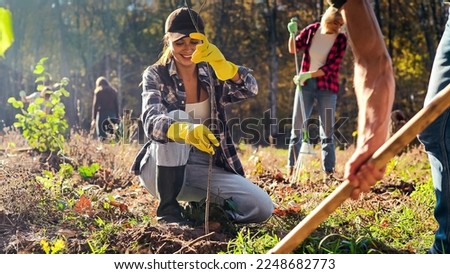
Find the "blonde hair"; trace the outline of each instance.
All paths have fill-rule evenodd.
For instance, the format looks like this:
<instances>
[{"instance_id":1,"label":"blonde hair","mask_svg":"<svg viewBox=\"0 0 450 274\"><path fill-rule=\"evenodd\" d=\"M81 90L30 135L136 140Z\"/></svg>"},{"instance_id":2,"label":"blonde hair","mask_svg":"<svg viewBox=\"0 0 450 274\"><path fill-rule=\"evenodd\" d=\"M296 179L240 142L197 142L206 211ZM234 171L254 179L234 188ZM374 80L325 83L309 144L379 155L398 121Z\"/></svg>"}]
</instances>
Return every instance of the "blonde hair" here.
<instances>
[{"instance_id":1,"label":"blonde hair","mask_svg":"<svg viewBox=\"0 0 450 274\"><path fill-rule=\"evenodd\" d=\"M169 45L169 38L168 34L165 34L163 38L164 47L161 53L161 55L157 62L159 64L166 65L170 60L173 56L172 55L171 49Z\"/></svg>"},{"instance_id":2,"label":"blonde hair","mask_svg":"<svg viewBox=\"0 0 450 274\"><path fill-rule=\"evenodd\" d=\"M105 76L101 76L97 78L96 83L96 88L94 89L94 93L97 93L105 87L109 87L110 85L108 81Z\"/></svg>"},{"instance_id":3,"label":"blonde hair","mask_svg":"<svg viewBox=\"0 0 450 274\"><path fill-rule=\"evenodd\" d=\"M336 8L332 6L330 6L325 12L322 16L321 21L322 33L325 33L331 31L328 27L328 24L331 23L337 22L342 26L344 23L343 17L339 10L339 9Z\"/></svg>"}]
</instances>

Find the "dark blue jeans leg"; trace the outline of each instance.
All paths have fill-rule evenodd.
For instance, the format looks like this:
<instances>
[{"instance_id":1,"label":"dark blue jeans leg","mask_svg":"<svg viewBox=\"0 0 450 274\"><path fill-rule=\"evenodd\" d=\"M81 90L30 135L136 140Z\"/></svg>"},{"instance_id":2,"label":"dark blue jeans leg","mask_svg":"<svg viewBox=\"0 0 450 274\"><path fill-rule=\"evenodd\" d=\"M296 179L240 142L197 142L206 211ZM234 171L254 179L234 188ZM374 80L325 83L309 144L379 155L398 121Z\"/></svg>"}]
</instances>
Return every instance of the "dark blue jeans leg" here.
<instances>
[{"instance_id":1,"label":"dark blue jeans leg","mask_svg":"<svg viewBox=\"0 0 450 274\"><path fill-rule=\"evenodd\" d=\"M436 232L434 244L431 249L431 253L450 253L450 157L450 109L448 109L440 116L419 135L419 139L424 146L429 158L436 199L434 214L439 226ZM446 27L437 50L431 74L427 93L425 101L426 106L436 95L440 91L450 83L450 26L448 21Z\"/></svg>"},{"instance_id":2,"label":"dark blue jeans leg","mask_svg":"<svg viewBox=\"0 0 450 274\"><path fill-rule=\"evenodd\" d=\"M317 96L319 117L320 121L320 135L322 150L322 168L324 171L329 173L334 171L336 159L335 152L334 135L333 137L334 132L333 127L335 123L335 116L336 108L337 94L330 91L318 91Z\"/></svg>"}]
</instances>

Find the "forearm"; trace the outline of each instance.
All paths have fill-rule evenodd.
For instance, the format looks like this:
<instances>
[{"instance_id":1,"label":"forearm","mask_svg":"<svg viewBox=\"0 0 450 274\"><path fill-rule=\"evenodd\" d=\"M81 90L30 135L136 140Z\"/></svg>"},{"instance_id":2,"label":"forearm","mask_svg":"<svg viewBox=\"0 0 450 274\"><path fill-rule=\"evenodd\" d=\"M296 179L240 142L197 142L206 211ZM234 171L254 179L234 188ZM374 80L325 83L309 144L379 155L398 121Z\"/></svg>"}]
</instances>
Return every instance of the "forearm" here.
<instances>
[{"instance_id":1,"label":"forearm","mask_svg":"<svg viewBox=\"0 0 450 274\"><path fill-rule=\"evenodd\" d=\"M289 53L294 54L296 52L295 37L291 36L290 37L288 43L288 49Z\"/></svg>"},{"instance_id":2,"label":"forearm","mask_svg":"<svg viewBox=\"0 0 450 274\"><path fill-rule=\"evenodd\" d=\"M384 42L382 34L376 22L376 18L370 5L367 0L348 0L344 6L342 11L347 27L349 35L349 40L352 45L355 63L354 85L359 107L358 128L358 146L360 147L370 142L376 147L380 146L386 140L390 113L394 99L395 87L395 83L391 61ZM366 38L371 36L371 40Z\"/></svg>"},{"instance_id":3,"label":"forearm","mask_svg":"<svg viewBox=\"0 0 450 274\"><path fill-rule=\"evenodd\" d=\"M95 120L97 115L97 110L95 106L94 105L92 112L92 120Z\"/></svg>"},{"instance_id":4,"label":"forearm","mask_svg":"<svg viewBox=\"0 0 450 274\"><path fill-rule=\"evenodd\" d=\"M168 115L168 110L165 104L160 88L162 83L164 83L160 77L156 68L150 68L143 73L142 88L142 111L141 118L146 136L152 140L164 143L168 141L167 135L167 131L173 120Z\"/></svg>"},{"instance_id":5,"label":"forearm","mask_svg":"<svg viewBox=\"0 0 450 274\"><path fill-rule=\"evenodd\" d=\"M231 79L224 84L223 89L222 98L221 96L220 102L225 105L231 103L239 102L248 98L256 96L258 93L258 85L256 80L254 76L253 76L248 68L240 66L238 70L239 79L241 82Z\"/></svg>"},{"instance_id":6,"label":"forearm","mask_svg":"<svg viewBox=\"0 0 450 274\"><path fill-rule=\"evenodd\" d=\"M315 71L310 71L311 75L311 78L315 78L324 76L325 74L323 70L319 69Z\"/></svg>"},{"instance_id":7,"label":"forearm","mask_svg":"<svg viewBox=\"0 0 450 274\"><path fill-rule=\"evenodd\" d=\"M355 64L355 92L357 92L357 98L359 111L358 118L358 135L357 146L362 147L370 143L374 146L373 149L377 148L383 144L388 136L388 127L390 119L390 115L394 98L394 93L395 85L391 66L380 62L378 72L372 68L368 71L360 64ZM368 76L364 77L360 74L365 74ZM386 61L384 63L390 63Z\"/></svg>"},{"instance_id":8,"label":"forearm","mask_svg":"<svg viewBox=\"0 0 450 274\"><path fill-rule=\"evenodd\" d=\"M161 93L156 87L153 83L148 83L144 80L143 84L142 101L142 112L141 117L143 124L145 133L147 137L155 141L164 143L168 141L167 135L167 131L170 125L174 122L173 119L168 116L168 110L164 103Z\"/></svg>"}]
</instances>

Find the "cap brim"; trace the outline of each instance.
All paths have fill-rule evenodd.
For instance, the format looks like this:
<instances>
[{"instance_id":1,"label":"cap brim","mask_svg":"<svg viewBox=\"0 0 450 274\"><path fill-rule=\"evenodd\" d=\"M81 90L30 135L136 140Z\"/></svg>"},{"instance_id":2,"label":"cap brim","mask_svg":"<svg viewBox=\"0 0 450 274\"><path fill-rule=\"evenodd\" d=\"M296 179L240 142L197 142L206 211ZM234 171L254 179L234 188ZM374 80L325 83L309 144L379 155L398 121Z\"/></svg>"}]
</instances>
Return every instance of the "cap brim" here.
<instances>
[{"instance_id":1,"label":"cap brim","mask_svg":"<svg viewBox=\"0 0 450 274\"><path fill-rule=\"evenodd\" d=\"M179 30L181 31L174 32L170 32L168 33L172 41L176 41L188 36L189 36L190 33L196 32L196 30Z\"/></svg>"},{"instance_id":2,"label":"cap brim","mask_svg":"<svg viewBox=\"0 0 450 274\"><path fill-rule=\"evenodd\" d=\"M172 41L176 41L188 36L190 36L188 35L195 32L199 32L198 31L194 29L188 29L186 30L180 30L176 32L168 32L168 34L170 38ZM204 35L204 31L203 30L199 30L200 33L203 33Z\"/></svg>"}]
</instances>

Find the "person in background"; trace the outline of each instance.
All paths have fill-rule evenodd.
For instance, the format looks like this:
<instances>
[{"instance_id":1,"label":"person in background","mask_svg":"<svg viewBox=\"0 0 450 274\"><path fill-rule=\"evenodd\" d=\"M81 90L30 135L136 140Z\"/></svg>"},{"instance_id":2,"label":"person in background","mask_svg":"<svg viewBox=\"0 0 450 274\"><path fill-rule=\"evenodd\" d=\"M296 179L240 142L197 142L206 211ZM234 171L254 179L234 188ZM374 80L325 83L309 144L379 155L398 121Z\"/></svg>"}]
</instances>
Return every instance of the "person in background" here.
<instances>
[{"instance_id":1,"label":"person in background","mask_svg":"<svg viewBox=\"0 0 450 274\"><path fill-rule=\"evenodd\" d=\"M320 22L315 22L302 29L296 37L298 27L296 21L292 21L287 25L290 36L288 43L289 52L293 54L299 51L303 51L301 70L294 78L294 83L301 86L301 92L295 93L292 123L292 127L288 152L288 160L289 176L291 176L296 162L300 153L305 150L300 145L308 145L309 140L304 140L304 132L305 124L311 116L314 102L318 103L318 111L320 123L320 136L322 151L322 168L325 173L325 179L331 177L334 171L336 161L333 128L335 121L336 102L339 89L339 82L338 75L341 63L347 47L347 39L345 34L340 31L344 21L342 16L338 9L330 6L323 15ZM303 96L303 106L301 106L301 96Z\"/></svg>"},{"instance_id":2,"label":"person in background","mask_svg":"<svg viewBox=\"0 0 450 274\"><path fill-rule=\"evenodd\" d=\"M26 92L22 90L19 94L21 98L21 101L25 103L30 103L34 101L38 98L41 97L41 92L37 91L32 93L28 95L26 95Z\"/></svg>"},{"instance_id":3,"label":"person in background","mask_svg":"<svg viewBox=\"0 0 450 274\"><path fill-rule=\"evenodd\" d=\"M369 192L372 186L384 176L385 167L376 168L373 163L367 162L377 149L387 140L390 118L395 92L395 83L392 63L373 10L368 0L328 0L328 3L341 11L347 31L347 35L353 52L354 60L354 88L358 104L358 136L355 151L345 165L344 176L354 188L351 194L351 199L358 199L362 193Z\"/></svg>"},{"instance_id":4,"label":"person in background","mask_svg":"<svg viewBox=\"0 0 450 274\"><path fill-rule=\"evenodd\" d=\"M270 217L274 209L274 205L269 195L262 189L244 177L244 171L232 140L225 113L225 106L253 97L258 93L257 82L248 68L236 65L226 59L218 48L208 40L204 34L204 22L197 12L185 7L174 10L168 17L165 24L164 47L160 60L143 72L142 119L145 133L149 140L137 156L132 169L139 177L141 183L151 194L160 200L156 213L158 222L172 224L189 224L182 212L179 201L198 202L206 198L209 183L211 202L224 206L225 202L232 202L234 208L225 210L232 221L242 223L263 222Z\"/></svg>"},{"instance_id":5,"label":"person in background","mask_svg":"<svg viewBox=\"0 0 450 274\"><path fill-rule=\"evenodd\" d=\"M44 100L49 100L50 96L52 92L52 88L48 86L45 86L41 91L37 91L32 93L28 95L23 91L22 91L19 93L22 101L26 103L30 103L34 101L38 98L44 98Z\"/></svg>"},{"instance_id":6,"label":"person in background","mask_svg":"<svg viewBox=\"0 0 450 274\"><path fill-rule=\"evenodd\" d=\"M434 215L439 226L435 234L435 241L427 253L434 254L450 254L450 109L447 109L418 136L419 140L423 144L429 159L436 200L434 211ZM450 83L450 69L449 65L450 59L450 21L447 17L447 22L435 55L430 77L426 96L424 104L425 106L442 90Z\"/></svg>"},{"instance_id":7,"label":"person in background","mask_svg":"<svg viewBox=\"0 0 450 274\"><path fill-rule=\"evenodd\" d=\"M45 102L49 101L54 89L50 86L44 86L41 91L37 91L32 93L28 95L26 95L25 91L21 91L19 94L21 98L21 100L25 103L31 103L35 101L39 98L43 98L44 100L41 105L42 110L44 110L46 114L50 113L51 109L47 106L46 106Z\"/></svg>"},{"instance_id":8,"label":"person in background","mask_svg":"<svg viewBox=\"0 0 450 274\"><path fill-rule=\"evenodd\" d=\"M119 122L119 107L117 91L115 88L113 88L105 77L102 76L97 78L96 83L96 87L94 91L93 103L92 108L92 115L91 128L95 127L97 136L99 140L103 141L107 138L107 134L114 134L117 129Z\"/></svg>"}]
</instances>

